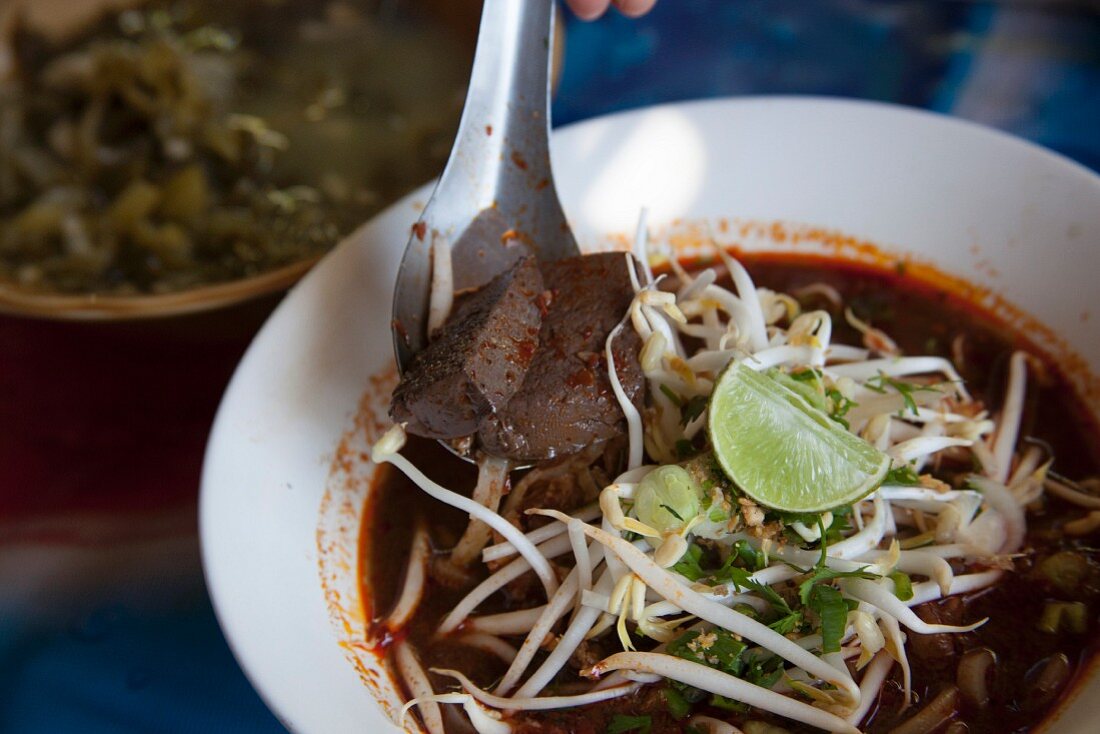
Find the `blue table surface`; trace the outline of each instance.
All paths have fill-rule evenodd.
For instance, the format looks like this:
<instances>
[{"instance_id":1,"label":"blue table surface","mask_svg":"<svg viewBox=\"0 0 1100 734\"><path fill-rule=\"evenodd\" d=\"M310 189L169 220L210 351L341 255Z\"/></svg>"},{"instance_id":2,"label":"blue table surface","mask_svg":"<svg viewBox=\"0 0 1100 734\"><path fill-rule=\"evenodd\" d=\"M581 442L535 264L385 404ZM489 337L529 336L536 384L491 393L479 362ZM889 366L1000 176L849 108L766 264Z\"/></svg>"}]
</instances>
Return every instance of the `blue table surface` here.
<instances>
[{"instance_id":1,"label":"blue table surface","mask_svg":"<svg viewBox=\"0 0 1100 734\"><path fill-rule=\"evenodd\" d=\"M554 122L563 124L622 109L684 99L744 94L803 93L892 101L955 115L991 125L1042 144L1100 171L1100 14L1067 4L1044 10L1026 2L997 3L895 0L662 0L651 15L634 21L613 15L590 25L568 18L566 62L554 109ZM133 567L119 566L125 593L103 592L50 569L53 560L40 555L41 576L0 589L0 732L40 733L215 732L279 732L283 729L254 691L229 652L203 588L194 537L181 539L175 552ZM19 558L0 545L0 573L8 579ZM61 552L56 564L79 566L79 549Z\"/></svg>"}]
</instances>

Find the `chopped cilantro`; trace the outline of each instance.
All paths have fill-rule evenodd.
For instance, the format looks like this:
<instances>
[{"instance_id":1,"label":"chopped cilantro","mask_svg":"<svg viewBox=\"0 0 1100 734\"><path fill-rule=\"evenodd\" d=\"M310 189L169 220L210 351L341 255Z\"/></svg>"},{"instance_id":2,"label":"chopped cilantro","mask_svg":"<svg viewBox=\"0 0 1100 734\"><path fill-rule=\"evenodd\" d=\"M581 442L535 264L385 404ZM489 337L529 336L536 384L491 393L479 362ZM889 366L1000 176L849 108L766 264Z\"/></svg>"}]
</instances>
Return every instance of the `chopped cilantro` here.
<instances>
[{"instance_id":1,"label":"chopped cilantro","mask_svg":"<svg viewBox=\"0 0 1100 734\"><path fill-rule=\"evenodd\" d=\"M697 581L707 575L700 565L700 561L703 553L702 549L696 544L692 543L682 557L672 568L672 570L691 581Z\"/></svg>"},{"instance_id":2,"label":"chopped cilantro","mask_svg":"<svg viewBox=\"0 0 1100 734\"><path fill-rule=\"evenodd\" d=\"M836 388L828 388L826 391L826 396L829 402L830 409L828 412L830 418L844 426L847 430L851 426L845 417L851 409L858 406L858 404L845 396Z\"/></svg>"},{"instance_id":3,"label":"chopped cilantro","mask_svg":"<svg viewBox=\"0 0 1100 734\"><path fill-rule=\"evenodd\" d=\"M681 425L686 426L700 416L706 410L710 396L697 395L692 397L685 403L681 407Z\"/></svg>"},{"instance_id":4,"label":"chopped cilantro","mask_svg":"<svg viewBox=\"0 0 1100 734\"><path fill-rule=\"evenodd\" d=\"M607 729L605 734L624 734L627 732L637 732L637 734L649 734L652 727L652 717L647 715L635 716L628 716L621 714L616 714Z\"/></svg>"},{"instance_id":5,"label":"chopped cilantro","mask_svg":"<svg viewBox=\"0 0 1100 734\"><path fill-rule=\"evenodd\" d=\"M914 415L918 415L918 407L912 393L923 391L940 392L936 387L896 380L880 372L877 376L870 378L864 383L864 387L884 395L887 387L893 388L902 397L905 410L909 411Z\"/></svg>"},{"instance_id":6,"label":"chopped cilantro","mask_svg":"<svg viewBox=\"0 0 1100 734\"><path fill-rule=\"evenodd\" d=\"M744 671L741 677L748 682L766 688L772 688L784 674L784 660L778 656L759 657L751 655L745 660Z\"/></svg>"},{"instance_id":7,"label":"chopped cilantro","mask_svg":"<svg viewBox=\"0 0 1100 734\"><path fill-rule=\"evenodd\" d=\"M742 671L741 656L747 648L747 644L738 639L730 631L719 628L706 632L696 630L687 632L669 643L666 649L667 653L686 660L708 666L736 676Z\"/></svg>"},{"instance_id":8,"label":"chopped cilantro","mask_svg":"<svg viewBox=\"0 0 1100 734\"><path fill-rule=\"evenodd\" d=\"M803 399L812 407L823 412L827 412L827 407L824 395L824 388L819 380L812 383L806 379L796 379L791 375L771 367L766 374L783 386Z\"/></svg>"},{"instance_id":9,"label":"chopped cilantro","mask_svg":"<svg viewBox=\"0 0 1100 734\"><path fill-rule=\"evenodd\" d=\"M743 703L718 694L714 694L711 699L710 704L717 708L733 712L743 713L748 711L748 706Z\"/></svg>"},{"instance_id":10,"label":"chopped cilantro","mask_svg":"<svg viewBox=\"0 0 1100 734\"><path fill-rule=\"evenodd\" d=\"M833 519L827 531L826 538L828 543L838 542L843 538L845 533L852 528L849 518L851 509L851 506L845 506L834 511ZM841 513L840 510L846 510Z\"/></svg>"},{"instance_id":11,"label":"chopped cilantro","mask_svg":"<svg viewBox=\"0 0 1100 734\"><path fill-rule=\"evenodd\" d=\"M875 574L867 571L863 568L852 571L841 571L823 567L817 569L806 579L799 584L799 598L803 605L808 605L814 588L818 585L838 578L856 578L870 580L880 578Z\"/></svg>"},{"instance_id":12,"label":"chopped cilantro","mask_svg":"<svg viewBox=\"0 0 1100 734\"><path fill-rule=\"evenodd\" d=\"M808 603L809 608L816 612L820 620L822 640L822 651L827 653L840 651L840 642L846 626L848 607L840 592L832 586L818 584L811 587Z\"/></svg>"},{"instance_id":13,"label":"chopped cilantro","mask_svg":"<svg viewBox=\"0 0 1100 734\"><path fill-rule=\"evenodd\" d=\"M684 718L690 714L691 710L691 704L677 688L670 686L666 686L663 690L663 695L670 714L674 719L679 720Z\"/></svg>"},{"instance_id":14,"label":"chopped cilantro","mask_svg":"<svg viewBox=\"0 0 1100 734\"><path fill-rule=\"evenodd\" d=\"M890 469L884 479L883 484L888 485L916 486L922 484L919 476L912 466L908 465L898 467Z\"/></svg>"},{"instance_id":15,"label":"chopped cilantro","mask_svg":"<svg viewBox=\"0 0 1100 734\"><path fill-rule=\"evenodd\" d=\"M817 513L799 513L776 511L775 516L784 526L796 523L802 523L808 527L813 526L817 523L819 516Z\"/></svg>"},{"instance_id":16,"label":"chopped cilantro","mask_svg":"<svg viewBox=\"0 0 1100 734\"><path fill-rule=\"evenodd\" d=\"M732 582L737 588L754 591L761 595L773 608L779 614L785 616L791 614L793 611L786 601L773 589L768 585L757 582L751 578L751 574L748 570L730 565L724 565L720 572L713 574L717 580Z\"/></svg>"},{"instance_id":17,"label":"chopped cilantro","mask_svg":"<svg viewBox=\"0 0 1100 734\"><path fill-rule=\"evenodd\" d=\"M826 567L828 542L827 530L824 524L824 515L818 515L816 523L819 531L820 547L820 556L816 567L822 568Z\"/></svg>"},{"instance_id":18,"label":"chopped cilantro","mask_svg":"<svg viewBox=\"0 0 1100 734\"><path fill-rule=\"evenodd\" d=\"M759 622L760 616L754 607L745 603L737 603L732 608L733 610Z\"/></svg>"},{"instance_id":19,"label":"chopped cilantro","mask_svg":"<svg viewBox=\"0 0 1100 734\"><path fill-rule=\"evenodd\" d=\"M768 625L772 630L782 635L786 635L798 628L804 619L801 611L794 611L789 614L780 618Z\"/></svg>"},{"instance_id":20,"label":"chopped cilantro","mask_svg":"<svg viewBox=\"0 0 1100 734\"><path fill-rule=\"evenodd\" d=\"M790 373L789 377L797 381L804 382L816 382L821 380L821 373L814 368L809 367Z\"/></svg>"},{"instance_id":21,"label":"chopped cilantro","mask_svg":"<svg viewBox=\"0 0 1100 734\"><path fill-rule=\"evenodd\" d=\"M888 576L894 583L894 592L898 599L904 602L912 599L914 594L910 577L906 573L899 571L895 571Z\"/></svg>"},{"instance_id":22,"label":"chopped cilantro","mask_svg":"<svg viewBox=\"0 0 1100 734\"><path fill-rule=\"evenodd\" d=\"M659 389L676 407L682 407L684 402L681 396L680 396L667 385L663 383L659 385Z\"/></svg>"},{"instance_id":23,"label":"chopped cilantro","mask_svg":"<svg viewBox=\"0 0 1100 734\"><path fill-rule=\"evenodd\" d=\"M732 546L730 558L740 561L743 566L749 570L754 572L762 569L767 565L765 554L756 548L746 540L738 540Z\"/></svg>"},{"instance_id":24,"label":"chopped cilantro","mask_svg":"<svg viewBox=\"0 0 1100 734\"><path fill-rule=\"evenodd\" d=\"M775 684L783 673L783 659L778 656L759 657L755 654L746 655L748 645L729 632L719 628L708 632L690 631L669 643L666 650L670 654L695 663L704 665L741 678L751 683L769 688ZM672 685L687 703L700 701L706 696L705 692L693 687L672 682ZM747 710L745 704L719 695L712 695L709 702L714 707L741 712ZM667 702L676 697L666 697Z\"/></svg>"}]
</instances>

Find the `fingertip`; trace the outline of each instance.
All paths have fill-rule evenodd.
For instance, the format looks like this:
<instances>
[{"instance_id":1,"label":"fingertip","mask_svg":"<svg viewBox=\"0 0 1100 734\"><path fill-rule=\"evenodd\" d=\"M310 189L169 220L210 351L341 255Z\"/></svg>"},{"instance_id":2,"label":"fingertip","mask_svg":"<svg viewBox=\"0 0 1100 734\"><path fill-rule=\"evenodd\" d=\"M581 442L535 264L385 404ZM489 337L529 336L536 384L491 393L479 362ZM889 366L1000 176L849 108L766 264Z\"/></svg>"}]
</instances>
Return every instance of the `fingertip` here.
<instances>
[{"instance_id":1,"label":"fingertip","mask_svg":"<svg viewBox=\"0 0 1100 734\"><path fill-rule=\"evenodd\" d=\"M625 16L633 18L639 17L649 12L656 4L656 0L611 0L619 12Z\"/></svg>"},{"instance_id":2,"label":"fingertip","mask_svg":"<svg viewBox=\"0 0 1100 734\"><path fill-rule=\"evenodd\" d=\"M567 0L567 3L575 16L582 20L587 21L595 20L605 13L610 4L611 0Z\"/></svg>"}]
</instances>

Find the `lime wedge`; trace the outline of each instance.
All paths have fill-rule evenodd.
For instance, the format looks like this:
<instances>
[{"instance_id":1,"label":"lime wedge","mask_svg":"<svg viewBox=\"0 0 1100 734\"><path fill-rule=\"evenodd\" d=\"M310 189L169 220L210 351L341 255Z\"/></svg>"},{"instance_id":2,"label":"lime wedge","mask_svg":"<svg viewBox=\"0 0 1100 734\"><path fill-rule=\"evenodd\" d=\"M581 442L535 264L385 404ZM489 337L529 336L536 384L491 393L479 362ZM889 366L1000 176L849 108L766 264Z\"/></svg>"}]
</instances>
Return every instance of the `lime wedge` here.
<instances>
[{"instance_id":1,"label":"lime wedge","mask_svg":"<svg viewBox=\"0 0 1100 734\"><path fill-rule=\"evenodd\" d=\"M850 433L796 393L765 374L758 373L740 363L734 363L722 373L714 389L709 407L708 430L713 450L722 469L744 494L764 506L790 512L818 512L854 501L868 494L880 484L890 467L890 459L866 441Z\"/></svg>"}]
</instances>

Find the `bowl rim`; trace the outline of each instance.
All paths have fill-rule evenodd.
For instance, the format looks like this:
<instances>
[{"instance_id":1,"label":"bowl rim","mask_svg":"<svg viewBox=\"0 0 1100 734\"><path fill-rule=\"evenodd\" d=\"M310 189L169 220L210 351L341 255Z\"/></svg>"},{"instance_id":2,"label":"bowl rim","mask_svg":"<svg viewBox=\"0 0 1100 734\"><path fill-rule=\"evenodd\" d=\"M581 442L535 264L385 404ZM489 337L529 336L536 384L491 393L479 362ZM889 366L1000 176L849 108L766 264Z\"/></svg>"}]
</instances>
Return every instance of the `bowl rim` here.
<instances>
[{"instance_id":1,"label":"bowl rim","mask_svg":"<svg viewBox=\"0 0 1100 734\"><path fill-rule=\"evenodd\" d=\"M1055 162L1077 181L1100 191L1100 175L1083 165L1059 153L995 128L932 111L884 102L813 95L756 95L699 99L633 108L583 120L555 129L556 134L593 123L664 110L691 110L698 107L713 106L735 110L738 105L776 102L826 105L838 108L877 108L902 116L919 118L945 129L967 130ZM216 615L232 651L244 672L267 705L288 729L295 730L291 722L298 722L297 709L287 701L276 698L261 682L263 678L239 643L239 631L229 621L225 611L234 604L231 596L219 581L220 573L210 547L209 526L205 519L211 508L212 483L204 468L200 505L200 527L204 573ZM1046 730L1057 722L1100 669L1100 656L1075 677L1073 687L1043 722L1039 729ZM430 188L425 185L377 214L369 221L373 222L418 199L422 201ZM219 428L225 430L224 399L207 447L207 461L218 438ZM261 339L270 325L293 304L283 302L272 315L256 339ZM225 397L234 391L232 382Z\"/></svg>"},{"instance_id":2,"label":"bowl rim","mask_svg":"<svg viewBox=\"0 0 1100 734\"><path fill-rule=\"evenodd\" d=\"M287 289L303 277L324 255L315 255L296 262L244 278L161 294L114 295L89 293L72 295L27 289L8 281L0 281L0 314L33 317L65 321L113 321L153 319L197 313L222 308Z\"/></svg>"}]
</instances>

